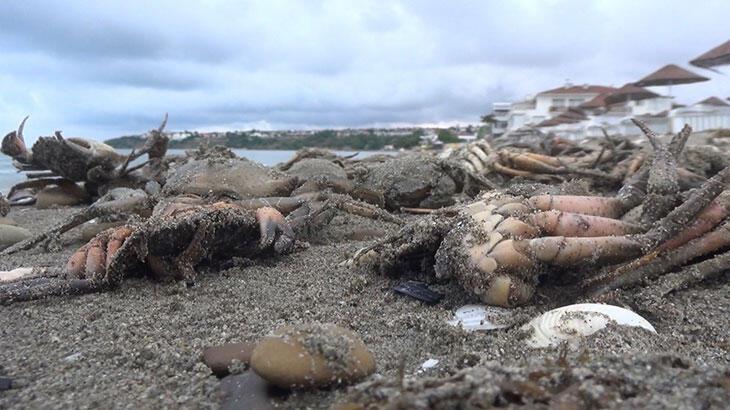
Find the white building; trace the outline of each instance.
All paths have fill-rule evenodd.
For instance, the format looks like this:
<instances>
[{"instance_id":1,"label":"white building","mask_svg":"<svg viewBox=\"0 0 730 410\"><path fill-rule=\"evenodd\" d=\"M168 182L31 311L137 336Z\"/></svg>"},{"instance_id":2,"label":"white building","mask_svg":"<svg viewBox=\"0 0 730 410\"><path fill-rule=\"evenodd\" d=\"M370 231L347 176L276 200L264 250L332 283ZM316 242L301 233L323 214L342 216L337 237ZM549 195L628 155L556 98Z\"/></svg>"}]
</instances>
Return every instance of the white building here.
<instances>
[{"instance_id":1,"label":"white building","mask_svg":"<svg viewBox=\"0 0 730 410\"><path fill-rule=\"evenodd\" d=\"M678 132L687 122L697 131L722 128L730 128L730 104L720 98L712 97L688 107L677 106L670 97L662 96L642 88L629 84L618 89L611 87L595 85L569 85L539 93L534 98L510 104L509 112L504 112L505 103L494 103L493 120L497 123L507 121L506 127L503 132L513 132L526 127L534 127L546 133L553 133L563 138L580 139L587 137L602 137L604 130L610 134L629 135L638 135L641 131L631 122L633 118L640 119L657 133ZM495 132L497 136L502 134Z\"/></svg>"},{"instance_id":2,"label":"white building","mask_svg":"<svg viewBox=\"0 0 730 410\"><path fill-rule=\"evenodd\" d=\"M504 132L518 129L527 126L535 126L560 114L571 108L576 108L600 95L614 90L615 88L597 85L578 85L566 84L565 86L541 92L534 97L523 101L510 104L508 112L506 108L509 103L493 103L493 117L494 122L493 133L499 135Z\"/></svg>"},{"instance_id":3,"label":"white building","mask_svg":"<svg viewBox=\"0 0 730 410\"><path fill-rule=\"evenodd\" d=\"M673 130L681 129L685 124L689 124L694 131L702 131L720 129L730 129L730 104L719 98L715 97L711 97L690 106L674 109L671 114L671 122Z\"/></svg>"}]
</instances>

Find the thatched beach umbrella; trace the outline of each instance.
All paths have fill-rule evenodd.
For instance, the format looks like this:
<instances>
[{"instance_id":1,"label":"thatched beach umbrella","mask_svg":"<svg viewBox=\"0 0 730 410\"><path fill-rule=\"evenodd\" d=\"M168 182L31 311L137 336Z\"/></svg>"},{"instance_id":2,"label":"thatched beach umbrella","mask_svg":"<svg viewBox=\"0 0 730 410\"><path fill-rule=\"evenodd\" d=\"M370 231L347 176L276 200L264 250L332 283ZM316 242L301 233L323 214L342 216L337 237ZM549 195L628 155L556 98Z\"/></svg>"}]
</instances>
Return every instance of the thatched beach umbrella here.
<instances>
[{"instance_id":1,"label":"thatched beach umbrella","mask_svg":"<svg viewBox=\"0 0 730 410\"><path fill-rule=\"evenodd\" d=\"M721 107L725 107L730 106L730 104L717 97L713 96L708 98L707 98L697 103L697 104L713 106Z\"/></svg>"},{"instance_id":2,"label":"thatched beach umbrella","mask_svg":"<svg viewBox=\"0 0 730 410\"><path fill-rule=\"evenodd\" d=\"M606 104L612 104L629 101L635 101L659 97L659 94L657 94L644 88L631 84L627 84L605 97Z\"/></svg>"},{"instance_id":3,"label":"thatched beach umbrella","mask_svg":"<svg viewBox=\"0 0 730 410\"><path fill-rule=\"evenodd\" d=\"M699 75L673 64L670 64L663 67L634 83L634 85L641 87L654 86L668 86L668 95L671 95L671 86L676 85L687 84L708 81L709 78Z\"/></svg>"},{"instance_id":4,"label":"thatched beach umbrella","mask_svg":"<svg viewBox=\"0 0 730 410\"><path fill-rule=\"evenodd\" d=\"M714 48L694 59L690 61L690 64L699 67L710 69L714 67L725 65L730 65L730 40Z\"/></svg>"}]
</instances>

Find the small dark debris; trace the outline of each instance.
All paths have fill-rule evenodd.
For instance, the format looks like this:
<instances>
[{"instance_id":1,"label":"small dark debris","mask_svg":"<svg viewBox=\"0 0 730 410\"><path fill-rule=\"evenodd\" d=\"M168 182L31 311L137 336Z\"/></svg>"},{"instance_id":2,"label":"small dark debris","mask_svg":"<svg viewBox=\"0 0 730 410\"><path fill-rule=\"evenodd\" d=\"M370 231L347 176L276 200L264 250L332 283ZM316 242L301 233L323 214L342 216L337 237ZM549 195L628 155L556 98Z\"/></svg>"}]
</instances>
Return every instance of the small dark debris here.
<instances>
[{"instance_id":1,"label":"small dark debris","mask_svg":"<svg viewBox=\"0 0 730 410\"><path fill-rule=\"evenodd\" d=\"M0 391L10 390L12 387L12 379L4 377L0 377Z\"/></svg>"},{"instance_id":2,"label":"small dark debris","mask_svg":"<svg viewBox=\"0 0 730 410\"><path fill-rule=\"evenodd\" d=\"M439 302L443 299L444 295L431 290L426 283L418 281L406 281L394 287L393 290L397 293L403 294L414 298L424 302L427 304L432 305Z\"/></svg>"},{"instance_id":3,"label":"small dark debris","mask_svg":"<svg viewBox=\"0 0 730 410\"><path fill-rule=\"evenodd\" d=\"M239 409L241 410L246 409L267 410L275 408L272 399L280 399L286 396L287 392L283 390L270 385L263 379L252 371L247 371L240 374L227 376L221 380L220 389L222 398L221 409L228 410Z\"/></svg>"}]
</instances>

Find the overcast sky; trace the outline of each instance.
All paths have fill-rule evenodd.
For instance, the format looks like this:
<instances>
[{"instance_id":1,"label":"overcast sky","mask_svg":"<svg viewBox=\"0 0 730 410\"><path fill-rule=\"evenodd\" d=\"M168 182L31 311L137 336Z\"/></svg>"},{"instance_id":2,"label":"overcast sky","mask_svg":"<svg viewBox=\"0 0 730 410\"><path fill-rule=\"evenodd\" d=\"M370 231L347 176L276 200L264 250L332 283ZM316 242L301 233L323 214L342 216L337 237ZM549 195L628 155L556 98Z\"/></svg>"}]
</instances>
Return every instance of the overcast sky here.
<instances>
[{"instance_id":1,"label":"overcast sky","mask_svg":"<svg viewBox=\"0 0 730 410\"><path fill-rule=\"evenodd\" d=\"M30 139L61 129L68 135L102 138L145 131L157 125L165 111L170 112L170 129L204 130L363 126L429 123L474 123L496 101L512 101L566 82L618 85L637 80L668 62L687 66L687 61L729 39L730 1L442 1L361 1L182 1L59 1L4 0L0 1L0 125L10 132L24 115L31 114L26 133ZM690 103L710 95L730 97L729 76L693 68L713 81L696 85L678 86L672 89L679 102Z\"/></svg>"}]
</instances>

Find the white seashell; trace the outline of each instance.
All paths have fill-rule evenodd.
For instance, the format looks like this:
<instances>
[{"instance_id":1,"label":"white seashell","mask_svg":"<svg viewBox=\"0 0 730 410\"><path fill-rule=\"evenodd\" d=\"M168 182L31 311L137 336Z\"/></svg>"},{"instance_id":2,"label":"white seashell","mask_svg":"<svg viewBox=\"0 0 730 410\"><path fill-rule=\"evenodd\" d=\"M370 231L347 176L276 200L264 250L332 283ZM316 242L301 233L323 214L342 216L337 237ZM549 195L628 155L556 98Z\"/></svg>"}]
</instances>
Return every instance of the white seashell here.
<instances>
[{"instance_id":1,"label":"white seashell","mask_svg":"<svg viewBox=\"0 0 730 410\"><path fill-rule=\"evenodd\" d=\"M538 348L555 346L566 340L573 347L579 342L580 338L590 335L606 327L609 323L613 322L619 325L640 327L656 333L654 327L645 319L632 311L616 306L604 304L587 303L566 306L546 312L522 326L522 330L531 332L530 338L526 342L529 347Z\"/></svg>"},{"instance_id":2,"label":"white seashell","mask_svg":"<svg viewBox=\"0 0 730 410\"><path fill-rule=\"evenodd\" d=\"M439 362L439 360L435 359L429 359L422 363L420 368L417 373L421 373L425 371L435 367Z\"/></svg>"},{"instance_id":3,"label":"white seashell","mask_svg":"<svg viewBox=\"0 0 730 410\"><path fill-rule=\"evenodd\" d=\"M493 330L507 327L509 325L502 323L506 321L494 320L511 314L510 310L498 307L479 305L467 305L458 309L454 314L454 318L447 322L453 326L460 326L465 330L469 331L484 330Z\"/></svg>"},{"instance_id":4,"label":"white seashell","mask_svg":"<svg viewBox=\"0 0 730 410\"><path fill-rule=\"evenodd\" d=\"M0 271L0 283L13 281L26 276L33 274L35 268L26 268L20 267L22 268L18 268L8 271Z\"/></svg>"}]
</instances>

